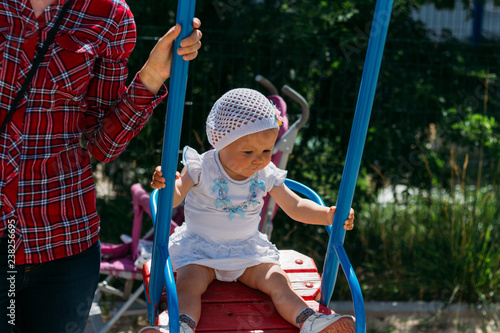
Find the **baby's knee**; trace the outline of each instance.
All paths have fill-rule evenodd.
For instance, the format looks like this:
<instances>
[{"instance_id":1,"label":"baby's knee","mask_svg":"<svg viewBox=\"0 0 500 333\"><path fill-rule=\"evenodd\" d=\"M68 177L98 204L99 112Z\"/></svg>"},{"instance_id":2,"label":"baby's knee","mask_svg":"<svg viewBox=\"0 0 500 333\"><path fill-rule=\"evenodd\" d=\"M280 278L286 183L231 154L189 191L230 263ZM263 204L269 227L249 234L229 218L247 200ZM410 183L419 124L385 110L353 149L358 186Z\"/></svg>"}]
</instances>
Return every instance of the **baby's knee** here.
<instances>
[{"instance_id":1,"label":"baby's knee","mask_svg":"<svg viewBox=\"0 0 500 333\"><path fill-rule=\"evenodd\" d=\"M200 296L206 291L207 287L202 279L192 278L188 278L190 279L178 279L176 283L176 286L178 294L189 294L194 296L196 295Z\"/></svg>"},{"instance_id":2,"label":"baby's knee","mask_svg":"<svg viewBox=\"0 0 500 333\"><path fill-rule=\"evenodd\" d=\"M214 274L204 267L195 267L195 269L191 268L188 268L184 270L178 270L176 285L178 292L187 292L191 294L197 294L201 295L205 292L208 286L214 279Z\"/></svg>"},{"instance_id":3,"label":"baby's knee","mask_svg":"<svg viewBox=\"0 0 500 333\"><path fill-rule=\"evenodd\" d=\"M276 292L280 293L291 289L291 284L287 274L281 269L277 269L275 270L270 270L265 280L260 283L262 289L261 290L270 295L272 292Z\"/></svg>"}]
</instances>

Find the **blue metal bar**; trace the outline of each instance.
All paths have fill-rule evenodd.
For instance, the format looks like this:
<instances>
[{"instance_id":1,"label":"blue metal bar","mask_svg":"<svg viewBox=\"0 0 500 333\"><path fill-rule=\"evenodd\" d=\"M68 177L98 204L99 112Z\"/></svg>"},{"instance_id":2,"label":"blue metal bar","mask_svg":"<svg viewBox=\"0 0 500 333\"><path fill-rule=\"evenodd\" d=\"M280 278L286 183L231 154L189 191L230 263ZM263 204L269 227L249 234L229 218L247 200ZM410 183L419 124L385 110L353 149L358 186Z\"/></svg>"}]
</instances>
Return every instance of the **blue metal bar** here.
<instances>
[{"instance_id":1,"label":"blue metal bar","mask_svg":"<svg viewBox=\"0 0 500 333\"><path fill-rule=\"evenodd\" d=\"M157 210L158 194L158 189L154 189L151 194L150 197L149 206L150 204L150 210L153 226L155 225L156 221Z\"/></svg>"},{"instance_id":2,"label":"blue metal bar","mask_svg":"<svg viewBox=\"0 0 500 333\"><path fill-rule=\"evenodd\" d=\"M179 311L177 293L171 261L168 252L168 245L162 244L160 250L162 261L165 262L164 274L165 280L166 292L168 308L169 322L169 332L180 332L180 324L179 320L169 320L175 318L179 318Z\"/></svg>"},{"instance_id":3,"label":"blue metal bar","mask_svg":"<svg viewBox=\"0 0 500 333\"><path fill-rule=\"evenodd\" d=\"M159 313L159 304L163 288L164 274L170 270L164 268L168 260L162 259L161 248L168 248L168 243L172 210L173 196L178 159L178 154L187 83L188 62L183 60L176 52L180 45L181 40L191 35L196 0L178 0L177 21L181 26L181 33L174 43L174 48L170 82L166 121L164 135L162 160L161 164L163 173L166 180L164 189L159 191L157 219L155 225L154 246L152 256L151 275L150 279L149 298L151 302L149 317L150 322L154 325L154 320ZM178 306L176 297L170 300L168 306ZM169 316L169 323L180 321L177 317ZM169 283L173 281L173 277L165 277ZM179 328L175 331L171 329L170 333L179 333ZM168 257L168 250L164 254Z\"/></svg>"},{"instance_id":4,"label":"blue metal bar","mask_svg":"<svg viewBox=\"0 0 500 333\"><path fill-rule=\"evenodd\" d=\"M378 0L376 4L362 77L347 154L342 176L336 208L336 213L332 223L334 232L329 241L324 268L321 287L321 304L327 306L331 299L338 272L339 262L335 248L343 244L345 236L343 225L349 214L352 202L368 128L379 72L393 4L393 0ZM355 304L357 322L356 329L358 333L366 331L364 305ZM354 298L354 302L360 301Z\"/></svg>"},{"instance_id":5,"label":"blue metal bar","mask_svg":"<svg viewBox=\"0 0 500 333\"><path fill-rule=\"evenodd\" d=\"M320 197L318 193L313 190L305 185L294 180L293 180L286 178L285 181L285 185L290 189L303 195L312 201L322 206L325 206L325 204L321 197ZM330 225L325 226L329 236L331 236L332 226Z\"/></svg>"},{"instance_id":6,"label":"blue metal bar","mask_svg":"<svg viewBox=\"0 0 500 333\"><path fill-rule=\"evenodd\" d=\"M344 272L346 272L347 280L351 291L352 297L354 301L355 313L362 315L356 317L357 326L364 327L366 326L366 322L364 314L364 303L360 286L357 278L344 248L342 244L335 244L334 249L336 254L339 259ZM290 179L285 179L285 185L292 190L301 194L311 200L324 207L325 205L321 197L313 190L305 185ZM332 227L330 224L329 226L325 226L330 235Z\"/></svg>"},{"instance_id":7,"label":"blue metal bar","mask_svg":"<svg viewBox=\"0 0 500 333\"><path fill-rule=\"evenodd\" d=\"M324 202L320 196L313 190L307 186L294 180L286 178L285 180L285 184L288 188L305 196L309 199L322 206L325 206Z\"/></svg>"},{"instance_id":8,"label":"blue metal bar","mask_svg":"<svg viewBox=\"0 0 500 333\"><path fill-rule=\"evenodd\" d=\"M157 212L158 190L159 189L154 189L151 194L150 197L149 202L150 210L153 226L154 228L155 226ZM146 303L150 321L153 324L154 321L151 321L151 314L154 314L155 311L154 306L152 302L150 302L149 295L150 294L146 294ZM147 287L146 289L145 281L143 281L144 288L145 292L149 289Z\"/></svg>"},{"instance_id":9,"label":"blue metal bar","mask_svg":"<svg viewBox=\"0 0 500 333\"><path fill-rule=\"evenodd\" d=\"M337 256L340 261L342 268L345 274L350 288L353 301L356 318L356 332L365 332L366 328L365 308L362 294L360 285L353 268L348 258L345 250L342 244L337 244L333 246Z\"/></svg>"}]
</instances>

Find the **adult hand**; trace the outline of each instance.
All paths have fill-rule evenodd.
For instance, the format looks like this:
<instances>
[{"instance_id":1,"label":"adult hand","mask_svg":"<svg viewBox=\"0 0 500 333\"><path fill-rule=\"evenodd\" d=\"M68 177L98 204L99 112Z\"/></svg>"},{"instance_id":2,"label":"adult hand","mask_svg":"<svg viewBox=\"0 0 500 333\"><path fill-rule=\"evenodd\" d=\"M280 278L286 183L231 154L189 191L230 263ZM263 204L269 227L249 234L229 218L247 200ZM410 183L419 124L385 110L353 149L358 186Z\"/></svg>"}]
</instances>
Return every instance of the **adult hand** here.
<instances>
[{"instance_id":1,"label":"adult hand","mask_svg":"<svg viewBox=\"0 0 500 333\"><path fill-rule=\"evenodd\" d=\"M152 93L156 94L165 80L170 77L173 54L173 42L179 35L181 31L181 26L176 23L164 36L160 38L151 52L148 59L139 73L139 77L143 85ZM198 51L201 47L201 42L202 34L200 30L201 22L198 18L193 18L193 31L191 35L181 41L181 47L175 51L185 60L188 61L195 59L198 55Z\"/></svg>"}]
</instances>

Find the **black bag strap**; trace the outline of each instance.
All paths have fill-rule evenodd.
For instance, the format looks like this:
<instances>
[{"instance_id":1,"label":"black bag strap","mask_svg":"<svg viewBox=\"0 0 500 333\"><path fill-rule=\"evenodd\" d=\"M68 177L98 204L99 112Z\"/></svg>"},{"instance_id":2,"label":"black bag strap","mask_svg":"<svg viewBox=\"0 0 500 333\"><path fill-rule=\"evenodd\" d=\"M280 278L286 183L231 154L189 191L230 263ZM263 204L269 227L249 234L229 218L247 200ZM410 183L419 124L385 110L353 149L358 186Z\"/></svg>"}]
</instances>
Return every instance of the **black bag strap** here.
<instances>
[{"instance_id":1,"label":"black bag strap","mask_svg":"<svg viewBox=\"0 0 500 333\"><path fill-rule=\"evenodd\" d=\"M11 105L9 110L3 123L0 129L0 133L3 132L20 102L29 86L44 56L53 40L62 21L69 7L72 0L66 0L66 1L58 16L54 25L49 32L45 41L40 51L35 59L31 68L27 75L26 79L20 89L15 99Z\"/></svg>"}]
</instances>

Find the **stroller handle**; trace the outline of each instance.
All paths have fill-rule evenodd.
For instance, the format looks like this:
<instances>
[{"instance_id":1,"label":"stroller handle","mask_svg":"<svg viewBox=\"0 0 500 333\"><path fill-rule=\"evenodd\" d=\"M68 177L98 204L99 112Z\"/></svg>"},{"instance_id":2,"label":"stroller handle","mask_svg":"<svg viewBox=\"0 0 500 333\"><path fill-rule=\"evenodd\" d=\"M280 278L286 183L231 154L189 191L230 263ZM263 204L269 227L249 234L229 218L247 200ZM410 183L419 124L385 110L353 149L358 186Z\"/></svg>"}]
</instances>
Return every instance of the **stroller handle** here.
<instances>
[{"instance_id":1,"label":"stroller handle","mask_svg":"<svg viewBox=\"0 0 500 333\"><path fill-rule=\"evenodd\" d=\"M289 85L284 85L281 90L286 95L299 104L302 110L301 116L299 118L292 126L297 132L301 128L307 123L310 113L309 106L305 98L293 89L288 86ZM274 84L263 76L259 74L255 78L256 81L270 91L271 95L278 95L278 91Z\"/></svg>"},{"instance_id":2,"label":"stroller handle","mask_svg":"<svg viewBox=\"0 0 500 333\"><path fill-rule=\"evenodd\" d=\"M278 95L278 91L276 87L267 79L263 76L261 75L257 75L255 78L255 80L270 91L271 95Z\"/></svg>"},{"instance_id":3,"label":"stroller handle","mask_svg":"<svg viewBox=\"0 0 500 333\"><path fill-rule=\"evenodd\" d=\"M282 92L300 105L302 110L302 113L300 117L294 124L297 130L298 130L306 124L308 120L310 113L309 105L308 104L305 98L293 89L287 85L286 85L282 87Z\"/></svg>"}]
</instances>

